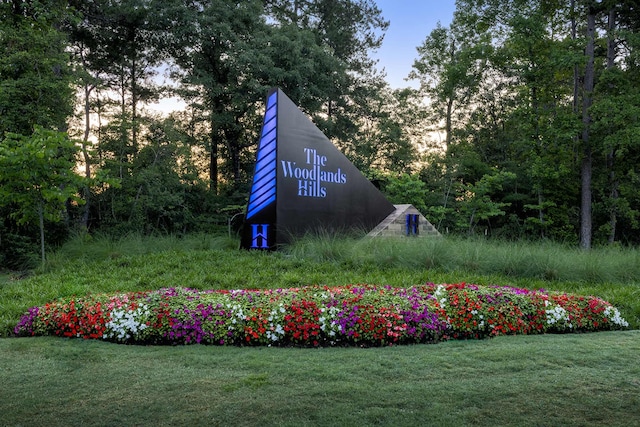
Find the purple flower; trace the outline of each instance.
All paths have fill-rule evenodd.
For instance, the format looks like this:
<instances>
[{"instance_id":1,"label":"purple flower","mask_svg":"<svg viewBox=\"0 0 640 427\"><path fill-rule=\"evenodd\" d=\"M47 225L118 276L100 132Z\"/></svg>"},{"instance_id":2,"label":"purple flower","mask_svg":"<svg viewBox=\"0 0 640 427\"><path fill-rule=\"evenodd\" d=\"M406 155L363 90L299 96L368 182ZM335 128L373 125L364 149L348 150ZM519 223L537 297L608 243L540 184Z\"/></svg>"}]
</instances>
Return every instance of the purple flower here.
<instances>
[{"instance_id":1,"label":"purple flower","mask_svg":"<svg viewBox=\"0 0 640 427\"><path fill-rule=\"evenodd\" d=\"M29 335L33 335L33 323L37 317L39 313L39 309L37 306L29 308L27 313L23 315L18 323L14 329L14 333L20 336Z\"/></svg>"}]
</instances>

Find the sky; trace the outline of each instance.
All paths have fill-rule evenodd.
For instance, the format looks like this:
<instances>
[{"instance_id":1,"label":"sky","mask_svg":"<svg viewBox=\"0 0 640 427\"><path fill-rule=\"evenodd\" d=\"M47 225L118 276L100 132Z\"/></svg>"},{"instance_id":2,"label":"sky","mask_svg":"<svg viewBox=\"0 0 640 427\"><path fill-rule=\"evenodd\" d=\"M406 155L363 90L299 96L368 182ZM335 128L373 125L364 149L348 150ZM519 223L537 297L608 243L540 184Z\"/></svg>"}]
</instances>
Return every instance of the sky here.
<instances>
[{"instance_id":1,"label":"sky","mask_svg":"<svg viewBox=\"0 0 640 427\"><path fill-rule=\"evenodd\" d=\"M422 43L439 22L446 27L451 23L455 9L455 0L376 0L376 4L381 11L383 16L390 24L386 32L382 46L373 57L379 59L378 67L386 70L388 82L392 88L401 88L409 86L416 86L417 82L409 82L404 80L411 71L413 63L418 57L416 48Z\"/></svg>"}]
</instances>

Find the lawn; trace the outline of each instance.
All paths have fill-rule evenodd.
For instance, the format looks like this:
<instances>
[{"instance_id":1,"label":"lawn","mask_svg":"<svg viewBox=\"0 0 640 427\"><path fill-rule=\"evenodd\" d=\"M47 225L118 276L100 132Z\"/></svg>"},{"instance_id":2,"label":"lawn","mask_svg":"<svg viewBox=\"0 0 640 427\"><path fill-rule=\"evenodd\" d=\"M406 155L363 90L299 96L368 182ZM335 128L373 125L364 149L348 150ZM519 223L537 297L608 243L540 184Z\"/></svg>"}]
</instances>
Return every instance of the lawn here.
<instances>
[{"instance_id":1,"label":"lawn","mask_svg":"<svg viewBox=\"0 0 640 427\"><path fill-rule=\"evenodd\" d=\"M490 339L368 349L350 347L313 349L256 347L168 346L126 346L102 342L56 338L0 339L0 362L3 386L0 390L0 411L3 425L248 425L317 426L328 425L470 425L487 426L506 425L629 426L640 425L640 366L636 361L640 350L640 331L564 335L514 336Z\"/></svg>"}]
</instances>

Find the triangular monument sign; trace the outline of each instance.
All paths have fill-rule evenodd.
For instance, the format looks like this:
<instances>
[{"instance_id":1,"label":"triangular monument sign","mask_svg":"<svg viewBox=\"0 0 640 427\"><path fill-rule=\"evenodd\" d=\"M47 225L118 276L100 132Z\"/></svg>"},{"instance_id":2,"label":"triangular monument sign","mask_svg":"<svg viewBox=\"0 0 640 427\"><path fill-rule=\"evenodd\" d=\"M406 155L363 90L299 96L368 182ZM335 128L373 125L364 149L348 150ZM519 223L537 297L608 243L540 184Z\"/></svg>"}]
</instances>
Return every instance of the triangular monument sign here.
<instances>
[{"instance_id":1,"label":"triangular monument sign","mask_svg":"<svg viewBox=\"0 0 640 427\"><path fill-rule=\"evenodd\" d=\"M279 88L270 89L267 97L265 114L256 157L256 162L250 196L241 237L241 248L273 250L293 237L317 230L339 231L360 230L366 234L396 209L373 184L357 169Z\"/></svg>"}]
</instances>

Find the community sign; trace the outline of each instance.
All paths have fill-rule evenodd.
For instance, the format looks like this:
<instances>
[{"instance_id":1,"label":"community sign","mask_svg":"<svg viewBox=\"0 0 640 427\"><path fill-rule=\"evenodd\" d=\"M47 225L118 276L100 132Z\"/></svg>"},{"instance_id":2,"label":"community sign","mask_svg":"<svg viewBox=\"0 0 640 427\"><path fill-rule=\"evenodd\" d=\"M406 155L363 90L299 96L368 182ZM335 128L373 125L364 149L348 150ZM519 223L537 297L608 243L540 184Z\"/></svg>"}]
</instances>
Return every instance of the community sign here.
<instances>
[{"instance_id":1,"label":"community sign","mask_svg":"<svg viewBox=\"0 0 640 427\"><path fill-rule=\"evenodd\" d=\"M241 248L272 250L298 236L317 231L342 232L353 230L362 231L365 235L396 209L384 196L332 143L292 101L277 87L268 92L263 124L256 157L256 162L249 201L246 212L241 241Z\"/></svg>"}]
</instances>

